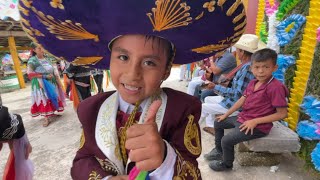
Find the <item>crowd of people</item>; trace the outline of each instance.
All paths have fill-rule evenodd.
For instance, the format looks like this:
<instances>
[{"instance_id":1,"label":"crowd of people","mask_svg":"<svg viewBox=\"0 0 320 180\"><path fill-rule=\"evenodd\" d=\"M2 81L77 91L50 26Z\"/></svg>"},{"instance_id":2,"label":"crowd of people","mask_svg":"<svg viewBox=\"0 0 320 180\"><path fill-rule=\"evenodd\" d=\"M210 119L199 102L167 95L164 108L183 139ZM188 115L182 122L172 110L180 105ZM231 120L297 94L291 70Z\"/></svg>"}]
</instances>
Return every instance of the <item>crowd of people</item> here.
<instances>
[{"instance_id":1,"label":"crowd of people","mask_svg":"<svg viewBox=\"0 0 320 180\"><path fill-rule=\"evenodd\" d=\"M187 93L200 99L202 103L201 119L205 119L206 125L202 131L209 133L215 137L215 146L211 151L204 155L205 159L210 161L209 166L212 170L219 171L229 170L233 168L234 154L234 146L239 143L245 141L266 136L272 127L272 122L284 119L287 115L287 105L288 91L282 83L273 77L272 73L277 70L277 54L274 50L268 49L264 43L260 41L256 35L250 34L244 34L240 39L233 47L236 48L236 56L226 51L223 55L219 55L209 58L210 64L204 67L199 65L205 64L206 59L197 63L200 68L205 71L203 77L197 76L193 77L188 83L188 88ZM238 66L234 65L227 70L221 64L225 63L229 65L236 62L235 57L239 58L240 62ZM224 135L224 129L229 129L234 127L234 130L226 135ZM212 70L219 69L218 73Z\"/></svg>"}]
</instances>

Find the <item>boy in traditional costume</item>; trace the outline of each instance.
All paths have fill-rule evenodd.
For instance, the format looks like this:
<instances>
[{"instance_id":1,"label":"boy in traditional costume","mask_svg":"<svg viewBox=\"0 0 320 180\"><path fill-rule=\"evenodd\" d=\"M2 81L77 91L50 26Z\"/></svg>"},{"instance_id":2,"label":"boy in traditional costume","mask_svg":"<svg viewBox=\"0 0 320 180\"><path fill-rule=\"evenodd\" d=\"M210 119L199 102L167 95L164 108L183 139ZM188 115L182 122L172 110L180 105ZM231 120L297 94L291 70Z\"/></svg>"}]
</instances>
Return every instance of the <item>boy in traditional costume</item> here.
<instances>
[{"instance_id":1,"label":"boy in traditional costume","mask_svg":"<svg viewBox=\"0 0 320 180\"><path fill-rule=\"evenodd\" d=\"M30 12L26 15L22 14L22 18L30 24L23 24L26 32L31 29L39 31L46 37L28 34L53 54L66 59L77 65L87 65L92 64L98 68L110 67L112 81L118 91L102 93L82 101L78 108L78 115L83 127L83 133L81 139L81 145L74 160L71 174L73 179L127 179L130 172L130 179L134 179L138 174L136 170L145 172L146 178L155 179L201 179L200 173L196 159L201 153L200 131L198 122L201 111L201 104L199 100L187 94L167 88L160 88L161 83L169 76L172 63L185 64L211 56L232 46L240 37L245 30L246 18L243 6L240 0L216 1L145 0L137 2L132 0L94 1L79 1L71 0L58 3L38 1L25 1L20 2L20 10ZM64 50L59 49L63 44ZM109 47L110 52L105 48Z\"/></svg>"}]
</instances>

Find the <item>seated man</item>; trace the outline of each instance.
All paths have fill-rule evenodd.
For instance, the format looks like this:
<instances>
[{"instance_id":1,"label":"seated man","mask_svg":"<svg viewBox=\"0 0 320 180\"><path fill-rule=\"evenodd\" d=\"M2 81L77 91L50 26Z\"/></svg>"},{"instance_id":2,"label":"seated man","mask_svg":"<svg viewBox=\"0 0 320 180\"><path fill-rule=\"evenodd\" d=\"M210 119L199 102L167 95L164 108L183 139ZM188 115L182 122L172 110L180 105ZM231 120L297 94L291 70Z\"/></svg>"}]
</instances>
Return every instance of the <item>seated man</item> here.
<instances>
[{"instance_id":1,"label":"seated man","mask_svg":"<svg viewBox=\"0 0 320 180\"><path fill-rule=\"evenodd\" d=\"M214 134L213 124L216 114L222 114L226 113L229 108L241 97L243 92L249 83L254 77L250 69L251 60L251 56L255 51L264 47L262 43L259 43L259 39L256 35L248 34L244 34L240 39L235 45L238 57L241 61L241 65L237 67L238 69L232 81L232 85L230 88L219 85L212 83L207 86L210 91L219 95L220 96L212 96L206 97L202 106L202 113L201 117L206 119L206 127L203 129L207 132ZM237 111L230 115L235 117L238 113Z\"/></svg>"},{"instance_id":2,"label":"seated man","mask_svg":"<svg viewBox=\"0 0 320 180\"><path fill-rule=\"evenodd\" d=\"M227 73L231 71L235 66L236 68L236 60L234 56L230 53L228 51L224 51L224 52L216 54L215 57L210 57L210 67L208 67L206 68L207 72L209 72L213 74L213 78L212 81L216 83L218 80L221 74ZM189 94L195 96L199 96L199 87L204 84L205 80L205 79L198 78L194 78L188 85L187 94ZM213 60L216 59L215 61Z\"/></svg>"},{"instance_id":3,"label":"seated man","mask_svg":"<svg viewBox=\"0 0 320 180\"><path fill-rule=\"evenodd\" d=\"M270 131L273 125L272 122L280 120L287 117L287 104L288 90L283 84L272 76L272 73L278 69L276 63L277 59L277 55L275 51L267 48L255 52L252 56L252 72L256 79L251 81L241 97L224 115L217 117L217 121L215 121L215 127L216 131L215 138L215 147L206 157L206 159L215 161L210 162L209 167L215 171L220 171L231 170L233 166L234 156L234 145L239 143L245 141L266 136ZM242 111L239 115L237 120L227 119L227 117L241 107L242 107ZM228 129L230 128L234 128L231 132L224 136L224 129Z\"/></svg>"}]
</instances>

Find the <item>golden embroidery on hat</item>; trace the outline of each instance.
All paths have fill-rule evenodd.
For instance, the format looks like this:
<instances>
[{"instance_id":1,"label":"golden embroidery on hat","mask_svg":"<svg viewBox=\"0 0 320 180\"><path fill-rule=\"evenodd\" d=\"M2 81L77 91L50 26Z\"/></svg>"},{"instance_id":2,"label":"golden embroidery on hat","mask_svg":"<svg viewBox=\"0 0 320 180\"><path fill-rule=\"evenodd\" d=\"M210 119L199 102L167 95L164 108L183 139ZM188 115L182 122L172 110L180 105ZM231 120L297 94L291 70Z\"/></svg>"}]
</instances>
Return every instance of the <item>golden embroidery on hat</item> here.
<instances>
[{"instance_id":1,"label":"golden embroidery on hat","mask_svg":"<svg viewBox=\"0 0 320 180\"><path fill-rule=\"evenodd\" d=\"M207 54L213 53L216 52L221 51L231 46L236 42L237 42L243 33L244 33L247 22L247 20L245 16L245 12L244 10L236 16L235 17L232 22L233 22L233 24L239 23L238 24L235 28L234 26L234 31L235 31L233 35L215 44L211 44L191 49L191 51L198 53ZM241 0L236 0L236 2L235 2L231 5L226 13L227 16L231 16L237 10L241 3ZM217 5L222 7L226 1L227 0L218 0Z\"/></svg>"},{"instance_id":2,"label":"golden embroidery on hat","mask_svg":"<svg viewBox=\"0 0 320 180\"><path fill-rule=\"evenodd\" d=\"M102 177L100 176L101 175L96 172L97 171L92 171L89 175L89 176L88 180L102 180Z\"/></svg>"},{"instance_id":3,"label":"golden embroidery on hat","mask_svg":"<svg viewBox=\"0 0 320 180\"><path fill-rule=\"evenodd\" d=\"M211 0L213 1L207 2L203 5L203 9L204 8L208 9L209 12L213 12L215 9L214 5L216 4L216 1L215 1Z\"/></svg>"},{"instance_id":4,"label":"golden embroidery on hat","mask_svg":"<svg viewBox=\"0 0 320 180\"><path fill-rule=\"evenodd\" d=\"M46 15L40 11L38 11L33 7L32 6L32 11L36 14L40 22L47 27L47 28L51 34L55 34L57 39L64 40L79 40L92 39L97 42L99 40L98 36L90 33L84 29L80 23L74 23L70 20L60 21L56 21L52 16L48 15Z\"/></svg>"},{"instance_id":5,"label":"golden embroidery on hat","mask_svg":"<svg viewBox=\"0 0 320 180\"><path fill-rule=\"evenodd\" d=\"M227 0L218 0L217 5L221 7L223 6L226 1Z\"/></svg>"},{"instance_id":6,"label":"golden embroidery on hat","mask_svg":"<svg viewBox=\"0 0 320 180\"><path fill-rule=\"evenodd\" d=\"M240 1L242 0L236 0L236 1L228 10L226 14L228 16L234 15L233 14L242 2Z\"/></svg>"},{"instance_id":7,"label":"golden embroidery on hat","mask_svg":"<svg viewBox=\"0 0 320 180\"><path fill-rule=\"evenodd\" d=\"M194 19L197 20L198 20L203 17L204 13L203 11Z\"/></svg>"},{"instance_id":8,"label":"golden embroidery on hat","mask_svg":"<svg viewBox=\"0 0 320 180\"><path fill-rule=\"evenodd\" d=\"M31 6L32 1L24 0L20 0L20 3L21 1L24 5L25 6L28 8L32 7Z\"/></svg>"},{"instance_id":9,"label":"golden embroidery on hat","mask_svg":"<svg viewBox=\"0 0 320 180\"><path fill-rule=\"evenodd\" d=\"M77 57L73 62L72 60L72 64L77 65L87 65L91 64L93 65L100 61L100 60L104 58L100 56L95 56L97 57Z\"/></svg>"},{"instance_id":10,"label":"golden embroidery on hat","mask_svg":"<svg viewBox=\"0 0 320 180\"><path fill-rule=\"evenodd\" d=\"M19 5L18 8L20 12L22 12L25 16L29 16L29 10L28 10L23 7Z\"/></svg>"},{"instance_id":11,"label":"golden embroidery on hat","mask_svg":"<svg viewBox=\"0 0 320 180\"><path fill-rule=\"evenodd\" d=\"M244 17L245 17L246 13L245 15L245 11L243 8L243 11L238 15L234 18L232 22L235 24L239 21Z\"/></svg>"},{"instance_id":12,"label":"golden embroidery on hat","mask_svg":"<svg viewBox=\"0 0 320 180\"><path fill-rule=\"evenodd\" d=\"M62 3L62 0L52 0L50 3L50 5L54 8L64 9L64 7Z\"/></svg>"},{"instance_id":13,"label":"golden embroidery on hat","mask_svg":"<svg viewBox=\"0 0 320 180\"><path fill-rule=\"evenodd\" d=\"M245 27L247 23L247 19L245 19L245 20L234 28L235 31L239 31L238 30Z\"/></svg>"},{"instance_id":14,"label":"golden embroidery on hat","mask_svg":"<svg viewBox=\"0 0 320 180\"><path fill-rule=\"evenodd\" d=\"M191 153L194 155L198 155L201 153L201 149L200 136L197 125L194 122L194 117L193 115L189 115L188 118L189 120L185 130L184 137L184 144L189 151Z\"/></svg>"},{"instance_id":15,"label":"golden embroidery on hat","mask_svg":"<svg viewBox=\"0 0 320 180\"><path fill-rule=\"evenodd\" d=\"M182 180L191 179L187 177L192 177L193 180L198 180L200 177L200 173L199 169L194 166L193 164L188 161L185 161L181 155L176 149L175 151L177 155L176 166L176 174L173 178L173 180Z\"/></svg>"},{"instance_id":16,"label":"golden embroidery on hat","mask_svg":"<svg viewBox=\"0 0 320 180\"><path fill-rule=\"evenodd\" d=\"M185 26L189 25L191 23L192 19L190 16L189 10L192 9L188 6L186 2L181 3L180 4L181 0L155 0L156 8L152 8L152 13L146 13L149 18L154 28L154 31L161 31L178 27Z\"/></svg>"}]
</instances>

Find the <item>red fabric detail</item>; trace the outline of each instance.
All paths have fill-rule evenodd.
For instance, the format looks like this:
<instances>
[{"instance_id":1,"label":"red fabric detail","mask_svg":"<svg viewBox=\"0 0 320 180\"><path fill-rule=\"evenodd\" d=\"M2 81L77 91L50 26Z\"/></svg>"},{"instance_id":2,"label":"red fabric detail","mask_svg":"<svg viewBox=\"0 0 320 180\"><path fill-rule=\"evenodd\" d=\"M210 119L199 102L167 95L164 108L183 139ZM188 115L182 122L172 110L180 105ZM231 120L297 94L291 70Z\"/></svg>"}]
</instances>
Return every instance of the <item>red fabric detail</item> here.
<instances>
[{"instance_id":1,"label":"red fabric detail","mask_svg":"<svg viewBox=\"0 0 320 180\"><path fill-rule=\"evenodd\" d=\"M45 107L43 103L42 100L38 107L36 103L35 103L32 105L31 110L31 115L34 117L41 115L42 116L48 117L54 115L55 110L56 111L61 112L65 109L64 108L62 103L59 99L58 105L59 105L58 109L55 108L51 101L52 100L48 100L46 105Z\"/></svg>"},{"instance_id":2,"label":"red fabric detail","mask_svg":"<svg viewBox=\"0 0 320 180\"><path fill-rule=\"evenodd\" d=\"M238 71L240 68L241 70L241 67L245 64L247 63L242 63L228 73L225 77L227 80L232 80L235 75Z\"/></svg>"},{"instance_id":3,"label":"red fabric detail","mask_svg":"<svg viewBox=\"0 0 320 180\"><path fill-rule=\"evenodd\" d=\"M39 78L37 77L42 74L32 72L30 72L32 73L28 73L28 77L31 81L34 77Z\"/></svg>"},{"instance_id":4,"label":"red fabric detail","mask_svg":"<svg viewBox=\"0 0 320 180\"><path fill-rule=\"evenodd\" d=\"M119 110L117 114L116 121L116 125L117 131L118 131L120 127L124 127L126 122L127 122L128 118L129 118L130 114L124 113L124 112ZM137 112L135 116L135 120L138 121L141 115L141 112Z\"/></svg>"},{"instance_id":5,"label":"red fabric detail","mask_svg":"<svg viewBox=\"0 0 320 180\"><path fill-rule=\"evenodd\" d=\"M3 176L3 180L15 180L15 159L13 151L11 149L10 154L8 160L6 164Z\"/></svg>"}]
</instances>

